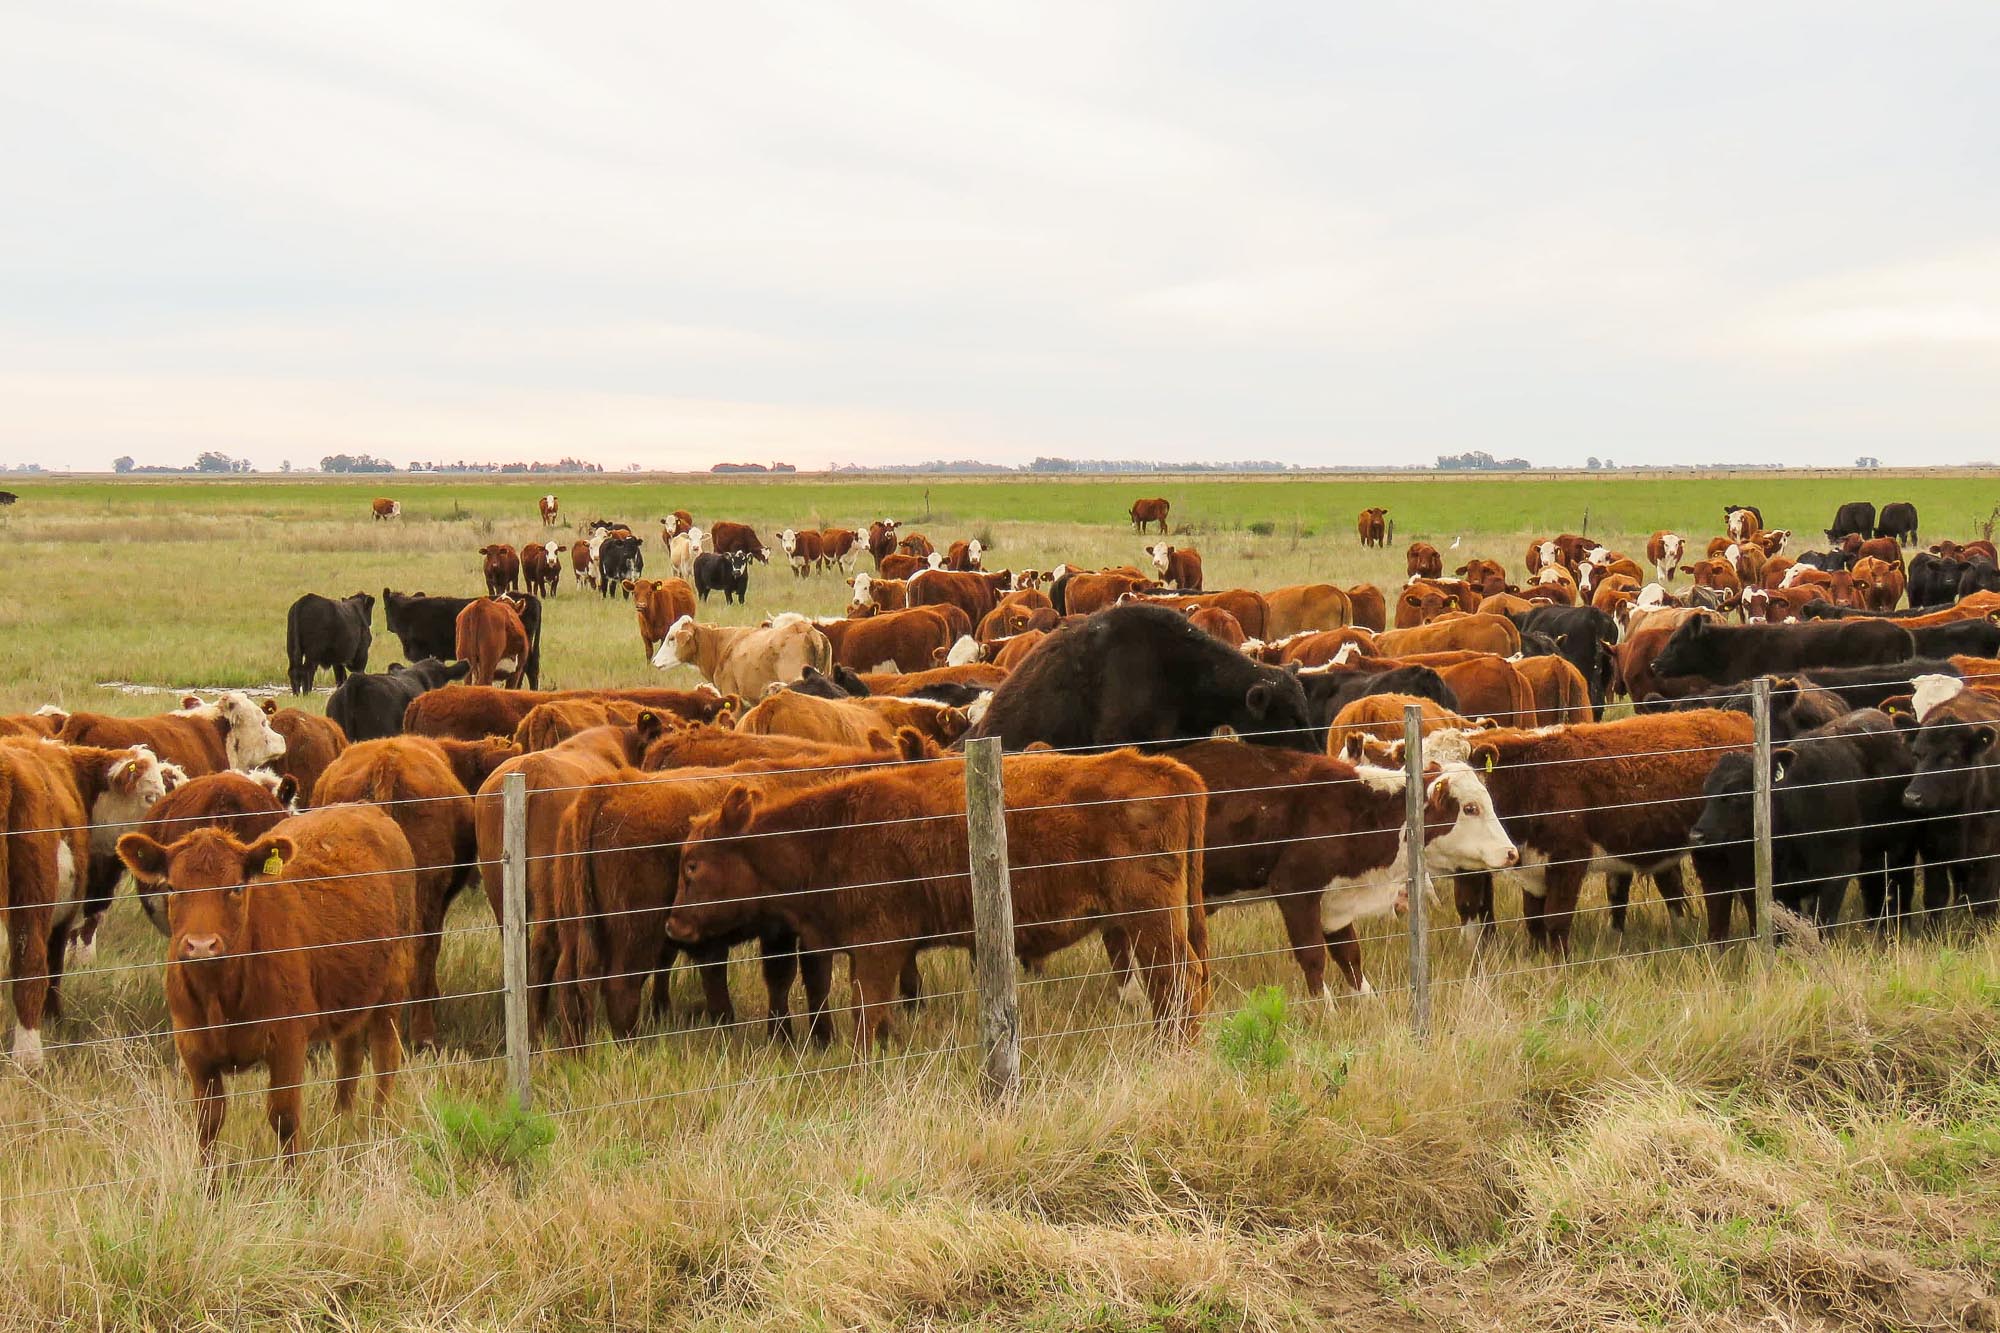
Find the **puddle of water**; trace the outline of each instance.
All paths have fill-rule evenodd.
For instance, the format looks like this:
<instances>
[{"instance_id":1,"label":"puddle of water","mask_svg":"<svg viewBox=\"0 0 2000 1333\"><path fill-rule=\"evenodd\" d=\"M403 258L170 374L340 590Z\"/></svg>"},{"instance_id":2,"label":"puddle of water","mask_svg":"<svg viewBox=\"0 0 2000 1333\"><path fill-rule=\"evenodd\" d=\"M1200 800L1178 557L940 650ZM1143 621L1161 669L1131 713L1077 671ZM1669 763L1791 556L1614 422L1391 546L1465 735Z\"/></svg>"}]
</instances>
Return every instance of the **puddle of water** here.
<instances>
[{"instance_id":1,"label":"puddle of water","mask_svg":"<svg viewBox=\"0 0 2000 1333\"><path fill-rule=\"evenodd\" d=\"M234 691L250 697L272 697L290 694L289 686L277 684L226 687L206 685L160 685L121 681L96 682L98 688L112 690L130 696L165 695L179 696L192 693L210 695ZM314 694L331 695L333 686L321 686L312 690Z\"/></svg>"}]
</instances>

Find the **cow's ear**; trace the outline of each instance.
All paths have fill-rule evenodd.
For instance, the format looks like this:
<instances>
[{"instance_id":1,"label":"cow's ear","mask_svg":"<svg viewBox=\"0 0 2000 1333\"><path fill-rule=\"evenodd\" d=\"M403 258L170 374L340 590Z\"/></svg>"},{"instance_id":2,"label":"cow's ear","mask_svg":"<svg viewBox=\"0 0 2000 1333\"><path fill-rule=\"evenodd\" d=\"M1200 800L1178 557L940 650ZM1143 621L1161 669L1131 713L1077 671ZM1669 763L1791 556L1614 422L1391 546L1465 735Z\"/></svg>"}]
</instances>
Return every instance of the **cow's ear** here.
<instances>
[{"instance_id":1,"label":"cow's ear","mask_svg":"<svg viewBox=\"0 0 2000 1333\"><path fill-rule=\"evenodd\" d=\"M1273 695L1270 686L1261 681L1251 685L1247 690L1245 698L1246 707L1252 716L1262 718L1268 713Z\"/></svg>"},{"instance_id":2,"label":"cow's ear","mask_svg":"<svg viewBox=\"0 0 2000 1333\"><path fill-rule=\"evenodd\" d=\"M1496 768L1499 761L1499 753L1496 746L1489 744L1480 744L1471 748L1468 761L1475 771L1483 773L1490 773Z\"/></svg>"},{"instance_id":3,"label":"cow's ear","mask_svg":"<svg viewBox=\"0 0 2000 1333\"><path fill-rule=\"evenodd\" d=\"M893 747L902 759L911 761L927 757L931 752L931 748L925 736L917 728L904 726L897 729Z\"/></svg>"},{"instance_id":4,"label":"cow's ear","mask_svg":"<svg viewBox=\"0 0 2000 1333\"><path fill-rule=\"evenodd\" d=\"M161 883L167 878L169 860L167 848L146 834L140 833L128 833L118 839L115 850L119 859L136 878L149 883Z\"/></svg>"},{"instance_id":5,"label":"cow's ear","mask_svg":"<svg viewBox=\"0 0 2000 1333\"><path fill-rule=\"evenodd\" d=\"M756 795L743 785L734 785L726 792L718 808L716 828L721 832L735 834L747 829L756 812L759 803Z\"/></svg>"},{"instance_id":6,"label":"cow's ear","mask_svg":"<svg viewBox=\"0 0 2000 1333\"><path fill-rule=\"evenodd\" d=\"M1797 753L1794 747L1788 746L1774 748L1771 754L1772 771L1770 780L1774 783L1782 782L1786 771L1796 762Z\"/></svg>"},{"instance_id":7,"label":"cow's ear","mask_svg":"<svg viewBox=\"0 0 2000 1333\"><path fill-rule=\"evenodd\" d=\"M472 664L468 661L461 660L452 664L447 670L446 679L451 680L463 679L471 674Z\"/></svg>"},{"instance_id":8,"label":"cow's ear","mask_svg":"<svg viewBox=\"0 0 2000 1333\"><path fill-rule=\"evenodd\" d=\"M295 857L297 849L293 838L278 834L269 834L253 843L243 852L242 871L246 879L257 874L275 876L282 872L283 866Z\"/></svg>"},{"instance_id":9,"label":"cow's ear","mask_svg":"<svg viewBox=\"0 0 2000 1333\"><path fill-rule=\"evenodd\" d=\"M1364 735L1359 732L1349 732L1343 740L1340 757L1351 763L1360 764L1365 756Z\"/></svg>"},{"instance_id":10,"label":"cow's ear","mask_svg":"<svg viewBox=\"0 0 2000 1333\"><path fill-rule=\"evenodd\" d=\"M278 707L275 698L267 697L261 701L261 708L265 716L274 717L278 711Z\"/></svg>"},{"instance_id":11,"label":"cow's ear","mask_svg":"<svg viewBox=\"0 0 2000 1333\"><path fill-rule=\"evenodd\" d=\"M648 745L664 731L665 727L660 714L650 709L640 710L634 721L634 730L642 742Z\"/></svg>"},{"instance_id":12,"label":"cow's ear","mask_svg":"<svg viewBox=\"0 0 2000 1333\"><path fill-rule=\"evenodd\" d=\"M1684 565L1680 567L1679 572L1693 574L1697 572L1694 566Z\"/></svg>"},{"instance_id":13,"label":"cow's ear","mask_svg":"<svg viewBox=\"0 0 2000 1333\"><path fill-rule=\"evenodd\" d=\"M300 785L296 777L291 774L285 774L280 780L275 795L280 805L289 807L299 796Z\"/></svg>"}]
</instances>

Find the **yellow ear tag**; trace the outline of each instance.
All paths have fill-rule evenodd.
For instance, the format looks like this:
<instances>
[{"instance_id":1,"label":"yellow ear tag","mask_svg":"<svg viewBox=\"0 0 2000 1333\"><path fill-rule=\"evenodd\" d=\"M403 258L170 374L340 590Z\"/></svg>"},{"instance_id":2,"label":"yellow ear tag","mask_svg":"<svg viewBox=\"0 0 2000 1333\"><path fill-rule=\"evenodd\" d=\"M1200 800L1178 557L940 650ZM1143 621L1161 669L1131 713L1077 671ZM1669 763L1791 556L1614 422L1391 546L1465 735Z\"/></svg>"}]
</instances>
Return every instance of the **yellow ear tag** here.
<instances>
[{"instance_id":1,"label":"yellow ear tag","mask_svg":"<svg viewBox=\"0 0 2000 1333\"><path fill-rule=\"evenodd\" d=\"M263 867L263 873L270 876L278 876L283 870L283 860L277 850L273 849L268 855Z\"/></svg>"},{"instance_id":2,"label":"yellow ear tag","mask_svg":"<svg viewBox=\"0 0 2000 1333\"><path fill-rule=\"evenodd\" d=\"M1484 766L1485 772L1490 773L1495 769L1495 756L1490 753L1486 756Z\"/></svg>"}]
</instances>

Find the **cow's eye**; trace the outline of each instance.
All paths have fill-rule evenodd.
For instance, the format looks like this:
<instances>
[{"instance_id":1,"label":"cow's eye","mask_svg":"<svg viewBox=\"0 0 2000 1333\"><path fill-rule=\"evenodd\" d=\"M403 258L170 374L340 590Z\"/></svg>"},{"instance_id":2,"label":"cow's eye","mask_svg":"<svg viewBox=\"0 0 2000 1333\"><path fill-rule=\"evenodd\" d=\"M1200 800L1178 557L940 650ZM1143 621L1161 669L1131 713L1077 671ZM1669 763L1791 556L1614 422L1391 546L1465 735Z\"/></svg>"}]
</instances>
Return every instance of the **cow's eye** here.
<instances>
[{"instance_id":1,"label":"cow's eye","mask_svg":"<svg viewBox=\"0 0 2000 1333\"><path fill-rule=\"evenodd\" d=\"M1465 814L1474 817L1479 817L1482 813L1480 807L1476 805L1466 805L1463 808Z\"/></svg>"}]
</instances>

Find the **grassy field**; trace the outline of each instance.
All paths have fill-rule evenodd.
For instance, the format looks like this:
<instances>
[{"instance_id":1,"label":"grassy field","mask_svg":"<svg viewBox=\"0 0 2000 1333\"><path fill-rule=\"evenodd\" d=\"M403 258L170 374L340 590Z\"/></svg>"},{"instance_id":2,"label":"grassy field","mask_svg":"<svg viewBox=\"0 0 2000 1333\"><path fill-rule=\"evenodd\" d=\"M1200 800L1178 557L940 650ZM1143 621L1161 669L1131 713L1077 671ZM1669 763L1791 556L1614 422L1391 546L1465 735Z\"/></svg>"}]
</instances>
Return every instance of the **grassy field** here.
<instances>
[{"instance_id":1,"label":"grassy field","mask_svg":"<svg viewBox=\"0 0 2000 1333\"><path fill-rule=\"evenodd\" d=\"M1499 945L1476 957L1454 931L1434 938L1437 1025L1423 1045L1408 1036L1404 941L1390 925L1365 947L1378 998L1308 1006L1268 907L1217 917L1218 999L1207 1033L1186 1050L1162 1045L1115 1000L1094 945L1070 950L1023 990L1027 1082L1018 1107L990 1113L977 1100L966 960L926 957L927 1001L883 1061L771 1047L752 1029L652 1026L636 1042L538 1058L534 1117L502 1109L497 951L483 904L459 903L444 956L446 1055L414 1061L388 1121L330 1122L328 1089L308 1090L311 1157L292 1181L272 1170L257 1077L235 1079L225 1190L212 1199L193 1160L191 1108L173 1066L158 972L160 941L125 903L109 919L97 965L75 976L44 1073L0 1072L0 1210L13 1245L13 1280L0 1286L0 1327L236 1328L993 1328L998 1329L2000 1327L2000 947L1990 935L1846 940L1765 963L1742 949L1717 957L1647 894L1621 940L1591 893L1579 922L1577 966L1556 969L1519 943L1518 898L1503 894ZM537 536L533 496L555 488L571 521L604 514L647 534L670 507L776 526L894 516L936 538L988 536L996 565L1132 559L1141 547L1122 515L1133 496L1165 493L1206 558L1211 585L1397 578L1402 556L1357 548L1351 514L1364 502L1390 505L1399 534L1517 562L1528 536L1580 526L1621 547L1659 526L1707 535L1726 500L1761 504L1770 523L1812 529L1844 498L1915 499L1936 531L1964 533L2000 496L1976 478L1679 480L928 482L906 482L26 482L0 525L21 569L0 601L0 712L44 703L145 713L172 701L100 688L99 681L235 687L282 681L284 609L300 591L474 590L479 544ZM546 611L545 684L646 681L630 606L564 591ZM841 605L839 585L759 568L743 618ZM365 517L372 494L403 499L400 524ZM692 978L676 976L677 1012L694 1010Z\"/></svg>"}]
</instances>

